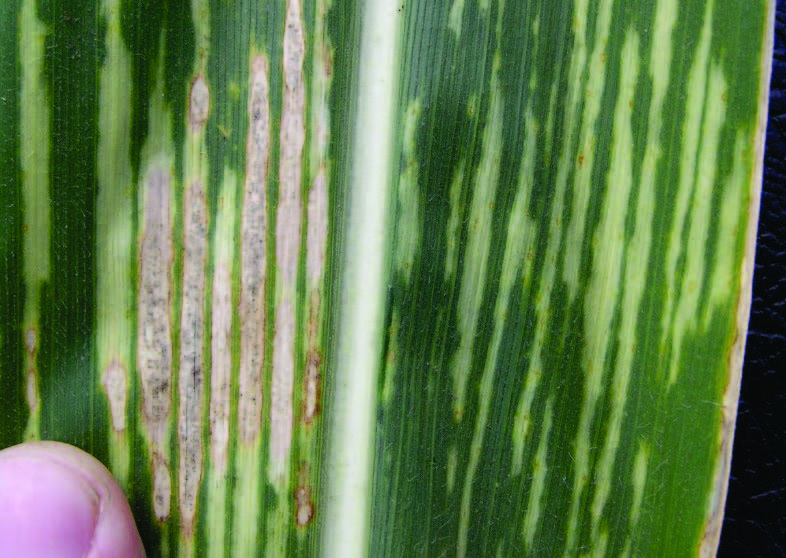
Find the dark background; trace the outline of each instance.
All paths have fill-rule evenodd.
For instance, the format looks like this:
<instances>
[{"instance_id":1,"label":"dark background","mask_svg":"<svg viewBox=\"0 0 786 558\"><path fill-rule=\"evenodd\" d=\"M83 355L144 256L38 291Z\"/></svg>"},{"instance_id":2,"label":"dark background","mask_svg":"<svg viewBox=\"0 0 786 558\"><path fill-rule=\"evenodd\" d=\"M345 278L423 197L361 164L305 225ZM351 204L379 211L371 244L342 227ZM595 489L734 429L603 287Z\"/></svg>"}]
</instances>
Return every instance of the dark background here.
<instances>
[{"instance_id":1,"label":"dark background","mask_svg":"<svg viewBox=\"0 0 786 558\"><path fill-rule=\"evenodd\" d=\"M774 49L762 199L755 263L751 316L746 348L727 502L718 556L724 558L765 557L786 557L786 375L786 227L786 0L777 0Z\"/></svg>"}]
</instances>

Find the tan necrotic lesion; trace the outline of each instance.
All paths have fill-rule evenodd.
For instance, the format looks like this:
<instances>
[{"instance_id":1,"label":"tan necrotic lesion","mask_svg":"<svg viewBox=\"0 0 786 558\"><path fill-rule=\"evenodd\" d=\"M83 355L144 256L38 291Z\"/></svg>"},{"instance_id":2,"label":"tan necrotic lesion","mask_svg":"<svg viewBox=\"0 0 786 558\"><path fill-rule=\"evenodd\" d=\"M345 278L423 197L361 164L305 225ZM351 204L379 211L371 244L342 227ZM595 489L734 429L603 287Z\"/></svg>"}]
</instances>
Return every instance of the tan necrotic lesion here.
<instances>
[{"instance_id":1,"label":"tan necrotic lesion","mask_svg":"<svg viewBox=\"0 0 786 558\"><path fill-rule=\"evenodd\" d=\"M185 193L185 232L183 274L183 302L182 307L179 380L179 421L178 425L179 455L179 497L181 520L190 532L195 515L197 495L202 472L202 419L204 370L203 353L205 266L207 243L207 222L205 196L201 180L196 180Z\"/></svg>"},{"instance_id":2,"label":"tan necrotic lesion","mask_svg":"<svg viewBox=\"0 0 786 558\"><path fill-rule=\"evenodd\" d=\"M264 337L266 316L265 305L266 230L266 186L268 175L270 140L270 122L268 94L268 65L264 56L256 56L252 63L250 82L249 116L250 124L247 146L247 165L244 189L242 223L240 319L241 349L239 379L238 421L240 439L248 444L258 435L262 406L261 374L264 360L265 341Z\"/></svg>"},{"instance_id":3,"label":"tan necrotic lesion","mask_svg":"<svg viewBox=\"0 0 786 558\"><path fill-rule=\"evenodd\" d=\"M275 315L275 331L273 345L273 369L271 387L271 415L269 478L274 481L284 478L291 447L294 415L293 408L293 396L295 369L296 285L300 253L303 204L301 197L303 162L303 148L305 141L305 84L302 69L305 49L304 34L298 0L291 0L288 7L283 45L284 80L285 84L280 136L281 152L279 172L280 184L276 228L276 248L277 286L280 296Z\"/></svg>"},{"instance_id":4,"label":"tan necrotic lesion","mask_svg":"<svg viewBox=\"0 0 786 558\"><path fill-rule=\"evenodd\" d=\"M172 225L170 211L170 171L162 165L154 165L145 179L146 195L144 216L144 235L142 241L139 297L138 366L142 388L143 416L150 440L153 465L153 499L155 515L161 521L169 515L170 490L169 465L167 455L168 422L171 402L172 351L170 318L171 306L170 279L172 259Z\"/></svg>"}]
</instances>

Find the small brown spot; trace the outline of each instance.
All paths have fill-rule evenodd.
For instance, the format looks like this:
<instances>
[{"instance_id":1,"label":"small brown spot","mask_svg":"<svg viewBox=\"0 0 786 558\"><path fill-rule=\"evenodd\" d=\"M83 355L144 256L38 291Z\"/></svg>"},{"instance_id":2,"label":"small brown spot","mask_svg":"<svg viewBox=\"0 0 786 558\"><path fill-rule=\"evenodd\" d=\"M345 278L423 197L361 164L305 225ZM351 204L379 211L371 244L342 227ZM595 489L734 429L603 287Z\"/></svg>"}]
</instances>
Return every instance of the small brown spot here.
<instances>
[{"instance_id":1,"label":"small brown spot","mask_svg":"<svg viewBox=\"0 0 786 558\"><path fill-rule=\"evenodd\" d=\"M34 356L37 350L37 334L35 328L31 327L27 329L25 336L25 345L29 356Z\"/></svg>"},{"instance_id":2,"label":"small brown spot","mask_svg":"<svg viewBox=\"0 0 786 558\"><path fill-rule=\"evenodd\" d=\"M320 412L321 378L320 369L322 360L320 354L316 349L312 349L308 355L304 380L302 409L303 415L303 422L309 426Z\"/></svg>"},{"instance_id":3,"label":"small brown spot","mask_svg":"<svg viewBox=\"0 0 786 558\"><path fill-rule=\"evenodd\" d=\"M200 74L193 83L191 90L189 119L191 123L197 130L201 129L208 117L210 100L209 97L209 91L206 83L204 77Z\"/></svg>"},{"instance_id":4,"label":"small brown spot","mask_svg":"<svg viewBox=\"0 0 786 558\"><path fill-rule=\"evenodd\" d=\"M37 391L36 386L36 376L34 370L29 370L27 375L26 390L26 396L28 404L31 414L34 413L37 407L38 403Z\"/></svg>"},{"instance_id":5,"label":"small brown spot","mask_svg":"<svg viewBox=\"0 0 786 558\"><path fill-rule=\"evenodd\" d=\"M154 458L153 473L153 506L156 519L163 522L169 515L170 510L171 484L168 467L162 458Z\"/></svg>"},{"instance_id":6,"label":"small brown spot","mask_svg":"<svg viewBox=\"0 0 786 558\"><path fill-rule=\"evenodd\" d=\"M37 343L37 335L35 327L29 327L25 333L25 347L26 351L25 366L27 372L26 385L26 397L29 409L32 415L35 411L38 404L37 379L36 363Z\"/></svg>"},{"instance_id":7,"label":"small brown spot","mask_svg":"<svg viewBox=\"0 0 786 558\"><path fill-rule=\"evenodd\" d=\"M308 486L304 484L300 484L295 491L296 517L296 522L299 527L305 527L313 520L315 513L315 509Z\"/></svg>"},{"instance_id":8,"label":"small brown spot","mask_svg":"<svg viewBox=\"0 0 786 558\"><path fill-rule=\"evenodd\" d=\"M577 159L577 161L579 166L583 166L585 159L584 155L582 154L580 154Z\"/></svg>"},{"instance_id":9,"label":"small brown spot","mask_svg":"<svg viewBox=\"0 0 786 558\"><path fill-rule=\"evenodd\" d=\"M321 168L315 179L309 196L306 253L306 268L310 288L317 287L322 278L325 261L328 227L328 209L327 178L324 168ZM327 138L323 141L327 145Z\"/></svg>"},{"instance_id":10,"label":"small brown spot","mask_svg":"<svg viewBox=\"0 0 786 558\"><path fill-rule=\"evenodd\" d=\"M318 290L314 290L311 295L309 303L308 339L311 346L316 346L318 341L320 306L320 294Z\"/></svg>"},{"instance_id":11,"label":"small brown spot","mask_svg":"<svg viewBox=\"0 0 786 558\"><path fill-rule=\"evenodd\" d=\"M324 54L325 75L329 78L332 76L332 68L333 62L332 51L329 49L325 49Z\"/></svg>"},{"instance_id":12,"label":"small brown spot","mask_svg":"<svg viewBox=\"0 0 786 558\"><path fill-rule=\"evenodd\" d=\"M125 414L127 395L127 377L125 369L118 361L112 361L104 372L103 379L103 384L109 404L110 408L113 429L117 432L122 432L125 428Z\"/></svg>"}]
</instances>

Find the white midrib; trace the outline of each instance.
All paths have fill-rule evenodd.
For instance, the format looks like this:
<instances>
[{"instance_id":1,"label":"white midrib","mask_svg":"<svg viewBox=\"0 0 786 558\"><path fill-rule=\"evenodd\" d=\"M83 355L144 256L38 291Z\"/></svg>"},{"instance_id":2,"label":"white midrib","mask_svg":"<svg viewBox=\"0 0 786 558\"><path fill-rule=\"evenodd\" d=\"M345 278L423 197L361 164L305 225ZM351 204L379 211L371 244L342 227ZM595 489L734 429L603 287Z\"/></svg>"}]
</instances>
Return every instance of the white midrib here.
<instances>
[{"instance_id":1,"label":"white midrib","mask_svg":"<svg viewBox=\"0 0 786 558\"><path fill-rule=\"evenodd\" d=\"M370 482L373 453L373 428L375 423L377 378L380 359L386 280L388 219L390 198L395 96L397 86L395 49L398 32L398 0L377 0L365 3L359 57L358 100L354 135L343 270L336 360L327 463L328 481L325 490L325 511L322 528L322 555L328 557L359 558L367 556L371 493Z\"/></svg>"}]
</instances>

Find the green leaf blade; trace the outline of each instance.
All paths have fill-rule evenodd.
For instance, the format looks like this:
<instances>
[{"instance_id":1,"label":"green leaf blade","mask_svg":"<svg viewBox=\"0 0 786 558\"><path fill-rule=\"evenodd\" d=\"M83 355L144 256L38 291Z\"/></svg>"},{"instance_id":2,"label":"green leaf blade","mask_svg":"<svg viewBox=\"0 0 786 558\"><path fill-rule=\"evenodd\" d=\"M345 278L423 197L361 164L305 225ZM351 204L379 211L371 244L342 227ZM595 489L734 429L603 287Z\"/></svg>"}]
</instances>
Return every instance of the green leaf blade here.
<instances>
[{"instance_id":1,"label":"green leaf blade","mask_svg":"<svg viewBox=\"0 0 786 558\"><path fill-rule=\"evenodd\" d=\"M0 6L0 155L0 376L0 447L40 437L73 442L106 462L128 495L150 556L294 555L395 556L708 555L714 553L724 499L747 313L761 156L773 2L659 0L635 5L623 2L474 0L333 2L319 0L150 2L109 0L29 1Z\"/></svg>"},{"instance_id":2,"label":"green leaf blade","mask_svg":"<svg viewBox=\"0 0 786 558\"><path fill-rule=\"evenodd\" d=\"M755 144L760 111L756 106L766 71L759 59L764 34L772 6L761 5L750 38L739 44L740 30L728 35L728 5L683 6L671 1L629 6L612 2L548 5L447 3L429 7L436 18L417 17L424 8L413 2L407 10L404 37L418 37L423 49L404 55L403 68L412 68L401 95L400 130L418 129L416 143L406 131L401 135L391 296L377 447L371 554L426 553L430 555L595 554L655 555L709 552L703 537L718 508L711 491L725 460L730 356L739 350L738 294L744 285L749 208L757 202L749 185L757 167ZM744 63L762 70L744 86L733 80L742 51L749 53ZM461 83L466 74L485 74L486 79ZM729 103L732 96L745 96L745 103Z\"/></svg>"}]
</instances>

